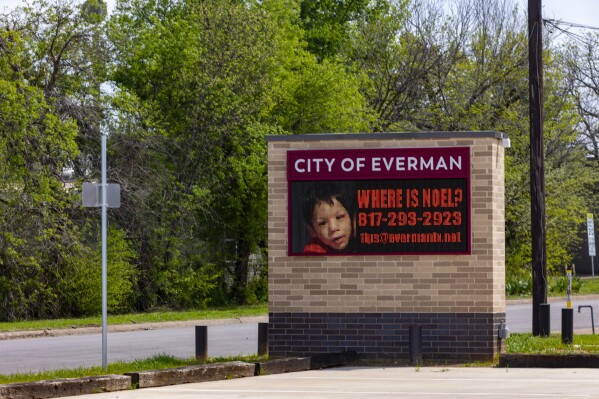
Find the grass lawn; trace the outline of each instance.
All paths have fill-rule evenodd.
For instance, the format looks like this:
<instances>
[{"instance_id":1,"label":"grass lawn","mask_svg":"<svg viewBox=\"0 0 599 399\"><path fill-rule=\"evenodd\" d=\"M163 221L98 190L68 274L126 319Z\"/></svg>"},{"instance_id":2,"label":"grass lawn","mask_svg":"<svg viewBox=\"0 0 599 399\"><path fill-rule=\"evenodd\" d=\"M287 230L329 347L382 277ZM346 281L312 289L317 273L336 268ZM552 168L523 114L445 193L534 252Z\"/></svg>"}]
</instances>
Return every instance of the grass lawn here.
<instances>
[{"instance_id":1,"label":"grass lawn","mask_svg":"<svg viewBox=\"0 0 599 399\"><path fill-rule=\"evenodd\" d=\"M108 315L108 324L113 325L151 323L161 322L195 320L222 319L266 315L268 312L268 305L266 303L258 305L204 310L182 311L177 312L173 311L152 312L140 314ZM97 326L101 326L101 316L76 319L63 319L10 322L0 322L0 332L20 331L27 330L60 329L78 327Z\"/></svg>"},{"instance_id":2,"label":"grass lawn","mask_svg":"<svg viewBox=\"0 0 599 399\"><path fill-rule=\"evenodd\" d=\"M131 362L117 362L108 364L106 371L99 367L55 370L37 373L20 373L8 375L0 375L0 384L5 384L25 382L30 382L63 378L78 378L112 374L121 375L128 372L137 372L147 370L153 370L173 368L177 367L235 361L254 362L267 360L268 356L254 356L220 357L210 358L206 361L197 360L193 358L187 359L181 359L168 355L158 355L147 359L138 360Z\"/></svg>"},{"instance_id":3,"label":"grass lawn","mask_svg":"<svg viewBox=\"0 0 599 399\"><path fill-rule=\"evenodd\" d=\"M599 277L594 277L596 278L586 278L582 279L582 283L581 287L579 291L576 295L586 295L599 294Z\"/></svg>"},{"instance_id":4,"label":"grass lawn","mask_svg":"<svg viewBox=\"0 0 599 399\"><path fill-rule=\"evenodd\" d=\"M572 344L568 345L561 343L561 334L553 334L546 338L532 336L530 333L513 333L506 339L507 353L544 354L564 354L599 353L599 335L588 335L590 334L580 335L574 334Z\"/></svg>"}]
</instances>

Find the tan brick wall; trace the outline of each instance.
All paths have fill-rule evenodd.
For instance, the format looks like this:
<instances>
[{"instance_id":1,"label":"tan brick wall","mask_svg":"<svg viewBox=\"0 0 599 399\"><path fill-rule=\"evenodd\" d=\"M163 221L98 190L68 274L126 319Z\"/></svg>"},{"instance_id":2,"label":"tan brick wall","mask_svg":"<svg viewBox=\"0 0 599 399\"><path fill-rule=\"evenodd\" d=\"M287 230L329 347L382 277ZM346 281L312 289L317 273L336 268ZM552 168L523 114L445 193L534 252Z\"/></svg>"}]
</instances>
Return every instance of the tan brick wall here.
<instances>
[{"instance_id":1,"label":"tan brick wall","mask_svg":"<svg viewBox=\"0 0 599 399\"><path fill-rule=\"evenodd\" d=\"M402 139L393 134L391 139L367 139L368 135L359 135L363 139L329 140L325 134L320 141L268 141L268 180L269 186L268 209L269 268L269 312L274 313L300 312L315 313L321 312L338 313L397 313L408 312L431 313L505 313L504 276L505 247L504 216L504 149L497 138L450 138L449 133L446 139ZM290 149L323 149L409 147L469 147L471 156L471 255L349 256L287 256L288 242L288 190L286 174L286 152Z\"/></svg>"}]
</instances>

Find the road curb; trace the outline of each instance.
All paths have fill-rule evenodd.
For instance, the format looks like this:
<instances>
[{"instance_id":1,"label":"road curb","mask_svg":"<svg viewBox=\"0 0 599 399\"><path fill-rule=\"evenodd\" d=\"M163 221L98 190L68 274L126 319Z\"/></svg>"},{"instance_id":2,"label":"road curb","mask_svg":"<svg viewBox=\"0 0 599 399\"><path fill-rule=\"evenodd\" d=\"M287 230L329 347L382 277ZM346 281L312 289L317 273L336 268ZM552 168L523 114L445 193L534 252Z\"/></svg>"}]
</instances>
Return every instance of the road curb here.
<instances>
[{"instance_id":1,"label":"road curb","mask_svg":"<svg viewBox=\"0 0 599 399\"><path fill-rule=\"evenodd\" d=\"M499 358L499 367L524 368L599 368L599 355L595 354L565 354L561 355L539 354L517 354L512 353L508 354L501 354Z\"/></svg>"},{"instance_id":2,"label":"road curb","mask_svg":"<svg viewBox=\"0 0 599 399\"><path fill-rule=\"evenodd\" d=\"M132 386L130 377L122 375L106 375L93 377L66 379L62 379L24 383L0 385L0 398L5 399L34 399L55 398L67 396L72 396L105 392L112 392L130 389Z\"/></svg>"},{"instance_id":3,"label":"road curb","mask_svg":"<svg viewBox=\"0 0 599 399\"><path fill-rule=\"evenodd\" d=\"M255 365L239 361L231 362L197 366L189 366L170 369L145 371L132 373L125 373L125 375L130 376L133 386L137 388L146 388L209 381L247 377L255 375Z\"/></svg>"},{"instance_id":4,"label":"road curb","mask_svg":"<svg viewBox=\"0 0 599 399\"><path fill-rule=\"evenodd\" d=\"M255 363L255 375L265 375L280 374L290 372L305 371L311 369L311 359L308 357L299 357L295 358L286 358L269 360Z\"/></svg>"},{"instance_id":5,"label":"road curb","mask_svg":"<svg viewBox=\"0 0 599 399\"><path fill-rule=\"evenodd\" d=\"M358 361L358 355L354 352L339 353L325 354L302 358L284 358L252 363L238 361L195 366L189 366L170 369L145 371L120 375L109 375L93 377L51 380L28 383L21 383L0 385L0 399L42 399L135 389L208 381L292 372L342 366Z\"/></svg>"},{"instance_id":6,"label":"road curb","mask_svg":"<svg viewBox=\"0 0 599 399\"><path fill-rule=\"evenodd\" d=\"M287 358L275 359L256 363L256 368L255 375L261 375L280 374L290 372L313 370L343 366L359 362L359 357L357 353L353 351L344 352L327 354L321 354L308 357Z\"/></svg>"}]
</instances>

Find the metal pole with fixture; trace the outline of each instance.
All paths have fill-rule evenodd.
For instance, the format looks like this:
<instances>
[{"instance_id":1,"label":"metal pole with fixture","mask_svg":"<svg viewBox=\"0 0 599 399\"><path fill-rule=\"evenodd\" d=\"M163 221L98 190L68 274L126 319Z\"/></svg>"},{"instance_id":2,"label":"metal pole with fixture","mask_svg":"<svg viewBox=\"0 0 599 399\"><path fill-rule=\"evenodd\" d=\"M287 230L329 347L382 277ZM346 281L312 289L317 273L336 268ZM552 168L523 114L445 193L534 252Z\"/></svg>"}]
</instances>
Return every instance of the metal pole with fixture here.
<instances>
[{"instance_id":1,"label":"metal pole with fixture","mask_svg":"<svg viewBox=\"0 0 599 399\"><path fill-rule=\"evenodd\" d=\"M102 131L101 136L101 211L102 259L102 367L105 372L107 369L107 204L107 194L106 169L106 146L107 136L105 131Z\"/></svg>"},{"instance_id":2,"label":"metal pole with fixture","mask_svg":"<svg viewBox=\"0 0 599 399\"><path fill-rule=\"evenodd\" d=\"M83 207L101 207L101 264L102 291L101 295L102 309L102 366L103 370L107 371L107 223L107 208L116 208L120 207L120 185L107 183L106 147L107 137L107 132L101 131L101 184L84 182L82 186L82 203Z\"/></svg>"}]
</instances>

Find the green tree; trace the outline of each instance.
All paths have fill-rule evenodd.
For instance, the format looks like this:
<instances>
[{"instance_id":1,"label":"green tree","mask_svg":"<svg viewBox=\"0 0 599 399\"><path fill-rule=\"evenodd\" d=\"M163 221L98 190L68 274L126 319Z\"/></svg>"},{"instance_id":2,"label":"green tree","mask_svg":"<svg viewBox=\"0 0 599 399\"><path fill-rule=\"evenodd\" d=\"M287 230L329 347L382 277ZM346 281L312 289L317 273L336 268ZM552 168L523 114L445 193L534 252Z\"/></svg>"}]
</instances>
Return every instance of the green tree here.
<instances>
[{"instance_id":1,"label":"green tree","mask_svg":"<svg viewBox=\"0 0 599 399\"><path fill-rule=\"evenodd\" d=\"M305 33L308 50L313 54L317 55L320 60L336 56L348 39L348 32L353 22L368 17L373 10L386 6L386 1L352 0L300 0L300 16Z\"/></svg>"},{"instance_id":2,"label":"green tree","mask_svg":"<svg viewBox=\"0 0 599 399\"><path fill-rule=\"evenodd\" d=\"M86 231L88 224L98 224L97 212L81 210L79 183L68 170L74 170L74 176L92 178L99 164L99 134L104 108L100 85L104 81L107 55L102 29L106 5L101 1L89 0L84 3L57 1L34 1L31 5L0 16L2 35L0 42L0 109L2 192L0 215L4 228L0 242L2 258L0 295L4 303L2 319L78 315L96 313L99 309L89 303L99 304L101 291L84 289L100 282L92 276L99 276L100 264L93 255L98 245L98 240L90 240ZM110 311L129 309L133 292L126 282L131 280L131 253L124 249L129 245L122 234L111 240L118 253L111 255L110 274L123 271L109 290Z\"/></svg>"},{"instance_id":3,"label":"green tree","mask_svg":"<svg viewBox=\"0 0 599 399\"><path fill-rule=\"evenodd\" d=\"M114 102L122 114L116 123L114 157L120 160L115 168L132 206L118 211L119 220L144 248L140 251L139 308L147 308L160 303L181 304L177 276L207 276L203 284L195 284L210 298L219 287L221 301L248 302L254 300L247 288L248 281L255 276L263 276L266 244L266 153L264 135L288 132L357 131L367 128L368 113L356 79L341 65L330 62L321 63L305 49L297 2L287 0L241 3L225 0L176 2L120 2L111 25L111 37L117 56L113 76L118 92ZM155 176L151 188L142 180L148 176ZM121 148L134 155L125 156Z\"/></svg>"},{"instance_id":4,"label":"green tree","mask_svg":"<svg viewBox=\"0 0 599 399\"><path fill-rule=\"evenodd\" d=\"M387 130L441 131L497 130L509 133L513 146L506 151L506 267L510 276L521 277L530 273L530 215L527 45L524 18L513 1L490 2L479 0L461 0L443 5L434 1L411 1L405 9L392 7L379 14L377 18L357 22L350 34L351 40L345 51L349 62L366 76L362 89L370 105L377 113L376 129ZM545 63L545 135L548 250L548 270L558 272L570 262L580 243L578 228L596 183L596 173L592 172L585 161L585 148L580 145L578 130L580 119L575 108L575 99L554 51L548 51Z\"/></svg>"},{"instance_id":5,"label":"green tree","mask_svg":"<svg viewBox=\"0 0 599 399\"><path fill-rule=\"evenodd\" d=\"M33 317L50 317L60 313L60 293L55 289L65 270L69 268L70 245L74 228L67 215L73 198L60 181L63 168L77 153L75 123L69 118L63 119L52 104L47 101L43 88L36 86L29 72L35 65L35 61L28 49L29 43L19 30L10 29L9 22L4 15L0 23L5 28L0 30L0 220L3 227L0 236L0 299L1 303L0 320L12 320Z\"/></svg>"},{"instance_id":6,"label":"green tree","mask_svg":"<svg viewBox=\"0 0 599 399\"><path fill-rule=\"evenodd\" d=\"M63 312L73 316L99 315L102 311L101 294L102 290L101 241L99 226L95 221L91 221L89 226L84 227L81 242L74 243L80 247L74 258L69 260L73 266L70 271L62 277L58 287L61 293ZM137 276L133 261L137 254L132 249L130 241L126 239L124 232L115 227L110 227L107 236L107 300L107 310L111 314L133 311L135 281Z\"/></svg>"},{"instance_id":7,"label":"green tree","mask_svg":"<svg viewBox=\"0 0 599 399\"><path fill-rule=\"evenodd\" d=\"M435 96L454 65L458 55L460 32L449 31L450 26L443 23L443 6L434 2L409 2L399 1L389 3L387 7L380 7L367 18L361 18L352 25L348 40L342 51L347 60L363 79L362 90L370 108L374 110L376 117L371 129L376 131L428 129L431 124L430 117L426 117L422 111L431 102L426 96Z\"/></svg>"},{"instance_id":8,"label":"green tree","mask_svg":"<svg viewBox=\"0 0 599 399\"><path fill-rule=\"evenodd\" d=\"M599 39L599 35L590 32L582 37L577 37L566 42L560 49L560 62L567 74L567 81L571 85L576 102L577 110L581 117L581 122L579 126L579 138L588 149L594 161L599 163L599 100L599 55L596 50Z\"/></svg>"}]
</instances>

